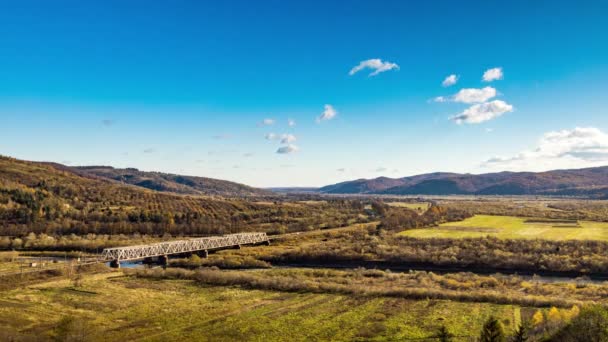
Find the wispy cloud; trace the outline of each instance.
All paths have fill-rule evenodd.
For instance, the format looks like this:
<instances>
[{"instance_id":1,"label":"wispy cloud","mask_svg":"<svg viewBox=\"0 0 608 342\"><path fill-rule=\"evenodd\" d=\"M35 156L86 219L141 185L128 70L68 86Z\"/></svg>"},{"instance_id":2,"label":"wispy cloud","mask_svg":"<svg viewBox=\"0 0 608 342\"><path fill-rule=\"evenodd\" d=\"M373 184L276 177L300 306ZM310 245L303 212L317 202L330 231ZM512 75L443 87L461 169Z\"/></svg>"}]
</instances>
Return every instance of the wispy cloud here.
<instances>
[{"instance_id":1,"label":"wispy cloud","mask_svg":"<svg viewBox=\"0 0 608 342\"><path fill-rule=\"evenodd\" d=\"M292 134L283 134L281 137L281 144L289 144L294 142L297 140L295 136Z\"/></svg>"},{"instance_id":2,"label":"wispy cloud","mask_svg":"<svg viewBox=\"0 0 608 342\"><path fill-rule=\"evenodd\" d=\"M266 140L275 140L279 138L279 136L277 134L273 133L266 133L268 134L264 134L266 135L264 136Z\"/></svg>"},{"instance_id":3,"label":"wispy cloud","mask_svg":"<svg viewBox=\"0 0 608 342\"><path fill-rule=\"evenodd\" d=\"M458 80L459 77L457 75L453 74L452 74L448 76L443 80L442 85L444 87L448 87L456 84Z\"/></svg>"},{"instance_id":4,"label":"wispy cloud","mask_svg":"<svg viewBox=\"0 0 608 342\"><path fill-rule=\"evenodd\" d=\"M324 110L322 113L316 120L317 123L333 119L338 113L331 104L327 104L324 106Z\"/></svg>"},{"instance_id":5,"label":"wispy cloud","mask_svg":"<svg viewBox=\"0 0 608 342\"><path fill-rule=\"evenodd\" d=\"M276 153L281 154L289 154L294 153L299 151L299 148L295 145L289 144L291 145L283 146L279 147L276 152Z\"/></svg>"},{"instance_id":6,"label":"wispy cloud","mask_svg":"<svg viewBox=\"0 0 608 342\"><path fill-rule=\"evenodd\" d=\"M250 157L254 156L254 154L249 152L250 153L245 153L244 152L243 157Z\"/></svg>"},{"instance_id":7,"label":"wispy cloud","mask_svg":"<svg viewBox=\"0 0 608 342\"><path fill-rule=\"evenodd\" d=\"M260 126L269 126L274 125L276 121L274 119L270 118L266 118L257 124Z\"/></svg>"},{"instance_id":8,"label":"wispy cloud","mask_svg":"<svg viewBox=\"0 0 608 342\"><path fill-rule=\"evenodd\" d=\"M293 127L296 126L296 121L292 119L288 119L288 125L289 127Z\"/></svg>"},{"instance_id":9,"label":"wispy cloud","mask_svg":"<svg viewBox=\"0 0 608 342\"><path fill-rule=\"evenodd\" d=\"M380 167L376 169L375 172L386 172L388 169L384 167Z\"/></svg>"},{"instance_id":10,"label":"wispy cloud","mask_svg":"<svg viewBox=\"0 0 608 342\"><path fill-rule=\"evenodd\" d=\"M399 66L397 64L386 61L382 61L381 59L371 59L362 61L356 66L351 69L349 73L351 76L364 69L370 69L375 70L368 75L370 76L375 76L380 73L385 72L391 70L399 70Z\"/></svg>"},{"instance_id":11,"label":"wispy cloud","mask_svg":"<svg viewBox=\"0 0 608 342\"><path fill-rule=\"evenodd\" d=\"M461 113L450 118L450 119L458 124L466 123L471 124L476 124L494 119L508 112L513 112L513 106L501 100L496 100L492 101L473 105Z\"/></svg>"},{"instance_id":12,"label":"wispy cloud","mask_svg":"<svg viewBox=\"0 0 608 342\"><path fill-rule=\"evenodd\" d=\"M143 154L144 153L148 154L156 152L156 149L154 148L147 148L143 150Z\"/></svg>"},{"instance_id":13,"label":"wispy cloud","mask_svg":"<svg viewBox=\"0 0 608 342\"><path fill-rule=\"evenodd\" d=\"M482 77L483 81L488 82L494 81L495 80L499 80L503 79L503 72L501 67L495 67L497 68L492 68L485 71Z\"/></svg>"},{"instance_id":14,"label":"wispy cloud","mask_svg":"<svg viewBox=\"0 0 608 342\"><path fill-rule=\"evenodd\" d=\"M531 149L523 151L511 157L494 157L485 161L482 166L495 169L519 171L542 171L551 169L602 166L608 164L608 134L595 127L578 127L571 130L551 131L546 133L541 137L536 146Z\"/></svg>"},{"instance_id":15,"label":"wispy cloud","mask_svg":"<svg viewBox=\"0 0 608 342\"><path fill-rule=\"evenodd\" d=\"M341 172L345 172L347 170L344 168L339 168L335 171Z\"/></svg>"}]
</instances>

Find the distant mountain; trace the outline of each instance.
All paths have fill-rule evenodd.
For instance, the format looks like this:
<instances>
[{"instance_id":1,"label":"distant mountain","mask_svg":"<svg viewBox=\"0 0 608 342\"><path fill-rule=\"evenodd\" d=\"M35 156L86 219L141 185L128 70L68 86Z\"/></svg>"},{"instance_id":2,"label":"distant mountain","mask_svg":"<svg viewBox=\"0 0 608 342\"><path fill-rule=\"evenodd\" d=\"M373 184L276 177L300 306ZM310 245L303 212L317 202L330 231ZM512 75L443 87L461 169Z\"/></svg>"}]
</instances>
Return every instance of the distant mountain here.
<instances>
[{"instance_id":1,"label":"distant mountain","mask_svg":"<svg viewBox=\"0 0 608 342\"><path fill-rule=\"evenodd\" d=\"M214 195L231 197L263 196L273 194L268 191L229 181L215 179L202 177L188 176L157 172L147 172L132 168L119 169L108 166L83 166L79 167L63 167L70 169L83 176L92 176L111 180L162 192L168 192L181 194L198 195Z\"/></svg>"},{"instance_id":2,"label":"distant mountain","mask_svg":"<svg viewBox=\"0 0 608 342\"><path fill-rule=\"evenodd\" d=\"M431 173L401 178L393 178L381 177L373 179L361 179L330 185L320 188L318 192L337 194L383 194L406 195L533 195L587 196L600 197L608 197L608 167L597 167L593 168L566 170L557 170L537 173L531 172L506 172L482 174Z\"/></svg>"}]
</instances>

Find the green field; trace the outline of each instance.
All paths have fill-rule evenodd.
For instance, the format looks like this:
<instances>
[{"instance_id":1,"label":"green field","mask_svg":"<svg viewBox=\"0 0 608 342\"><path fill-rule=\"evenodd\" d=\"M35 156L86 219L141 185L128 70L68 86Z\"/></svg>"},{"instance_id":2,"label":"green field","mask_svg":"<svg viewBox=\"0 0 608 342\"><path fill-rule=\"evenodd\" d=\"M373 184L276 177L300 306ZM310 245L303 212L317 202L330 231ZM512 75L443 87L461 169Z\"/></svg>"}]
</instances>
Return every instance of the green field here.
<instances>
[{"instance_id":1,"label":"green field","mask_svg":"<svg viewBox=\"0 0 608 342\"><path fill-rule=\"evenodd\" d=\"M419 238L472 238L490 236L507 239L536 239L559 240L597 240L608 241L608 222L578 221L578 227L571 224L536 222L525 222L531 218L508 216L477 215L463 221L446 223L437 227L407 230L400 233L400 235Z\"/></svg>"},{"instance_id":2,"label":"green field","mask_svg":"<svg viewBox=\"0 0 608 342\"><path fill-rule=\"evenodd\" d=\"M491 314L500 317L509 332L519 320L522 314L517 306L480 303L463 303L439 300L423 300L417 301L395 298L372 297L356 298L332 294L291 293L271 291L247 290L236 287L210 287L197 285L188 280L155 280L125 277L118 272L86 276L82 288L75 289L65 280L47 282L26 288L0 292L0 340L4 339L33 337L37 340L46 340L63 331L58 326L60 320L70 316L76 322L66 328L71 335L89 341L135 340L154 341L198 340L231 341L280 341L338 340L343 341L370 340L397 340L405 338L421 338L433 335L439 325L444 324L456 335L467 336L477 335L483 321Z\"/></svg>"}]
</instances>

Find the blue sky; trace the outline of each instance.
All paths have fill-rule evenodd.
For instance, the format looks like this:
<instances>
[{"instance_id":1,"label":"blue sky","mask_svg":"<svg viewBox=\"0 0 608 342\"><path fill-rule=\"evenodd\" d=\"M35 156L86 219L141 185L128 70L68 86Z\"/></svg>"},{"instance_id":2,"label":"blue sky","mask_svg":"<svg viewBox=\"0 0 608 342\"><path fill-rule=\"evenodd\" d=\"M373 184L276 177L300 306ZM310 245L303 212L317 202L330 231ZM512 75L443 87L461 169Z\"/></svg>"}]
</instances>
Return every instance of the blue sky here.
<instances>
[{"instance_id":1,"label":"blue sky","mask_svg":"<svg viewBox=\"0 0 608 342\"><path fill-rule=\"evenodd\" d=\"M233 180L257 186L315 186L355 178L384 176L397 177L433 171L482 172L505 170L540 170L608 164L608 27L606 2L516 1L222 1L24 1L0 2L0 153L28 160L49 160L73 165L100 164L196 175ZM376 69L368 68L349 74L359 63L372 60L385 71L369 76ZM484 71L501 68L496 80L482 81ZM328 104L338 114L317 122ZM442 81L453 74L458 82L445 88ZM281 144L282 135L290 135L289 142ZM265 139L272 132L277 138Z\"/></svg>"}]
</instances>

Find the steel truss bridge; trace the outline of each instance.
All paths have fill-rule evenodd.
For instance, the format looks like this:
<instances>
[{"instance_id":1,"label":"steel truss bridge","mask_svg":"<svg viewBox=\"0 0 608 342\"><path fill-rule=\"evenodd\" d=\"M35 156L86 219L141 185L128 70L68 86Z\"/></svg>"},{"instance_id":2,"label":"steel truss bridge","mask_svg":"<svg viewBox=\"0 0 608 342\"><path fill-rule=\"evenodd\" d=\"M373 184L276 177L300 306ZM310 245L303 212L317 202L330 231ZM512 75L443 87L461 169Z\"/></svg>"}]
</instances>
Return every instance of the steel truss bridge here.
<instances>
[{"instance_id":1,"label":"steel truss bridge","mask_svg":"<svg viewBox=\"0 0 608 342\"><path fill-rule=\"evenodd\" d=\"M219 236L205 237L156 243L144 245L127 246L123 247L107 248L102 251L99 261L104 262L112 262L116 264L121 261L136 260L157 257L166 257L173 254L182 254L202 251L206 253L209 250L231 247L239 247L242 245L252 244L269 243L269 239L266 233L254 232L256 233L242 233Z\"/></svg>"}]
</instances>

